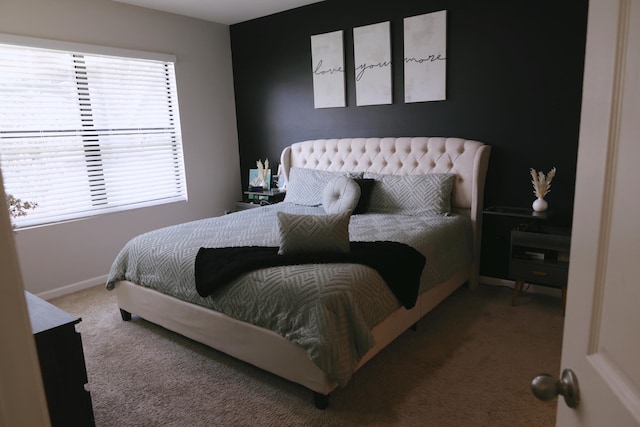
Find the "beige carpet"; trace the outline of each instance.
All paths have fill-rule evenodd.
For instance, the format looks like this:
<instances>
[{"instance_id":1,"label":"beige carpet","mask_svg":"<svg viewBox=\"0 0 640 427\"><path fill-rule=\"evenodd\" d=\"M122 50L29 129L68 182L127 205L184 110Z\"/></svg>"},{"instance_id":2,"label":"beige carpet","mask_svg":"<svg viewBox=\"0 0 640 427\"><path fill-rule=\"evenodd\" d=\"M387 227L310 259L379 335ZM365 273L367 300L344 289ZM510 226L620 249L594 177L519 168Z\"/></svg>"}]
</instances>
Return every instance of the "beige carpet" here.
<instances>
[{"instance_id":1,"label":"beige carpet","mask_svg":"<svg viewBox=\"0 0 640 427\"><path fill-rule=\"evenodd\" d=\"M122 321L113 295L100 286L51 300L53 304L84 319L76 328L82 335L96 426L487 426L554 426L556 403L535 400L529 389L530 380L536 373L545 372L558 376L563 324L561 298L539 294L527 294L521 297L518 306L511 307L511 291L506 288L482 285L475 292L463 287L419 322L417 331L407 331L354 375L348 386L331 394L328 410L314 408L311 391L135 317L130 323Z\"/></svg>"}]
</instances>

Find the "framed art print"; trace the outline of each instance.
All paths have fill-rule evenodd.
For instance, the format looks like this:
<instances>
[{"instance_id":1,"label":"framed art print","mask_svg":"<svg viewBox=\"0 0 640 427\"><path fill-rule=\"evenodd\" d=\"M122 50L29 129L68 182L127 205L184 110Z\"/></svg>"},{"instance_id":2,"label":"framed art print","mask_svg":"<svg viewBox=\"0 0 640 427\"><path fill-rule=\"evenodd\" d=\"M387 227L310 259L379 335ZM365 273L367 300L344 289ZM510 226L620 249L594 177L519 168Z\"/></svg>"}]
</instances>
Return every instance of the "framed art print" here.
<instances>
[{"instance_id":1,"label":"framed art print","mask_svg":"<svg viewBox=\"0 0 640 427\"><path fill-rule=\"evenodd\" d=\"M405 103L446 100L446 11L440 11L411 17L404 18L404 67Z\"/></svg>"},{"instance_id":2,"label":"framed art print","mask_svg":"<svg viewBox=\"0 0 640 427\"><path fill-rule=\"evenodd\" d=\"M343 30L311 36L312 71L313 75L314 103L314 108L346 107L345 87L344 56L343 49Z\"/></svg>"},{"instance_id":3,"label":"framed art print","mask_svg":"<svg viewBox=\"0 0 640 427\"><path fill-rule=\"evenodd\" d=\"M353 28L355 76L356 92L356 102L357 106L388 104L392 104L392 69L390 35L390 22L384 22L376 24Z\"/></svg>"}]
</instances>

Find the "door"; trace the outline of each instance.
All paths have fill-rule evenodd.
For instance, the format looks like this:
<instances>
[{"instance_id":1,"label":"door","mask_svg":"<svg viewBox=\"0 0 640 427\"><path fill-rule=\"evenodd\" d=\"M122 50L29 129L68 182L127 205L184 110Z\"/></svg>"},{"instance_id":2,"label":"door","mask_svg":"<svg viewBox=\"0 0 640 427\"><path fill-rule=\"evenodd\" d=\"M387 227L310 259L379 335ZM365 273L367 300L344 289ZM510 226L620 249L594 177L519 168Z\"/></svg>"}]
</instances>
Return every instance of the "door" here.
<instances>
[{"instance_id":1,"label":"door","mask_svg":"<svg viewBox=\"0 0 640 427\"><path fill-rule=\"evenodd\" d=\"M30 322L15 245L6 202L1 169L0 172L0 349L0 420L0 426L50 426L46 400L35 343Z\"/></svg>"},{"instance_id":2,"label":"door","mask_svg":"<svg viewBox=\"0 0 640 427\"><path fill-rule=\"evenodd\" d=\"M570 409L561 398L558 404L557 426L640 426L640 257L640 123L640 0L590 0L583 96L567 305L561 366L574 372L579 383L580 401L576 408Z\"/></svg>"}]
</instances>

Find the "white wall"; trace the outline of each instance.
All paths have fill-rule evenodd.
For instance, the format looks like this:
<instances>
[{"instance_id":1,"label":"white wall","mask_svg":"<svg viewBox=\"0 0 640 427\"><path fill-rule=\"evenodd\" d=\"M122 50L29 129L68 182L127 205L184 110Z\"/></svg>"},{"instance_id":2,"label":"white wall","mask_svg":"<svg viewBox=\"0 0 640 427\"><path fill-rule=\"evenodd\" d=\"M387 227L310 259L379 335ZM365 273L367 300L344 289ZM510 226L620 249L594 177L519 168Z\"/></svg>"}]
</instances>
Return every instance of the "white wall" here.
<instances>
[{"instance_id":1,"label":"white wall","mask_svg":"<svg viewBox=\"0 0 640 427\"><path fill-rule=\"evenodd\" d=\"M177 223L223 214L240 195L241 188L229 30L227 26L126 5L108 0L0 0L0 32L10 34L173 54L177 56L176 71L189 201L105 215L89 219L19 231L15 236L25 289L47 298L101 283L118 251L133 236L152 229Z\"/></svg>"}]
</instances>

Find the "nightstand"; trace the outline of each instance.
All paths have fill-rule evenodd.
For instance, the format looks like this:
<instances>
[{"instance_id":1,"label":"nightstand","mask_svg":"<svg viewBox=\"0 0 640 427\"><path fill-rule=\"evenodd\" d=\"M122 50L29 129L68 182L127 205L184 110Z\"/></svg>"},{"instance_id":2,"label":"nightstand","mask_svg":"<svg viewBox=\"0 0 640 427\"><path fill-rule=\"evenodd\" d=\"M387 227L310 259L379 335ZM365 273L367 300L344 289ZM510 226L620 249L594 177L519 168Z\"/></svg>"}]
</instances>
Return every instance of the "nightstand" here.
<instances>
[{"instance_id":1,"label":"nightstand","mask_svg":"<svg viewBox=\"0 0 640 427\"><path fill-rule=\"evenodd\" d=\"M244 191L244 196L242 201L236 202L234 211L229 211L226 213L230 213L248 209L257 208L267 205L269 205L283 201L286 194L286 190L274 189L276 190L258 192L248 191Z\"/></svg>"},{"instance_id":2,"label":"nightstand","mask_svg":"<svg viewBox=\"0 0 640 427\"><path fill-rule=\"evenodd\" d=\"M515 282L512 305L516 304L517 298L522 288L523 282L561 289L563 304L563 309L566 305L566 296L571 236L569 230L565 228L542 227L536 231L518 230L511 230L511 238L509 264L509 275Z\"/></svg>"},{"instance_id":3,"label":"nightstand","mask_svg":"<svg viewBox=\"0 0 640 427\"><path fill-rule=\"evenodd\" d=\"M529 208L522 208L503 206L489 206L483 212L482 238L480 260L480 275L488 278L502 280L510 280L509 263L511 231L515 229L534 231L544 224L551 215L551 212L536 212Z\"/></svg>"},{"instance_id":4,"label":"nightstand","mask_svg":"<svg viewBox=\"0 0 640 427\"><path fill-rule=\"evenodd\" d=\"M235 208L233 212L235 212L250 209L257 208L267 205L265 204L267 203L263 204L258 201L254 202L247 202L241 201L235 203Z\"/></svg>"},{"instance_id":5,"label":"nightstand","mask_svg":"<svg viewBox=\"0 0 640 427\"><path fill-rule=\"evenodd\" d=\"M511 305L515 305L524 283L561 289L564 306L566 300L566 292L570 243L570 228L550 227L547 222L552 215L551 211L537 212L529 208L522 208L503 206L490 206L483 211L483 229L481 253L481 275L490 278L510 280L515 281Z\"/></svg>"},{"instance_id":6,"label":"nightstand","mask_svg":"<svg viewBox=\"0 0 640 427\"><path fill-rule=\"evenodd\" d=\"M286 190L274 189L273 190L257 192L251 191L244 191L244 195L243 202L247 203L262 204L272 204L277 203L283 201L286 194Z\"/></svg>"}]
</instances>

